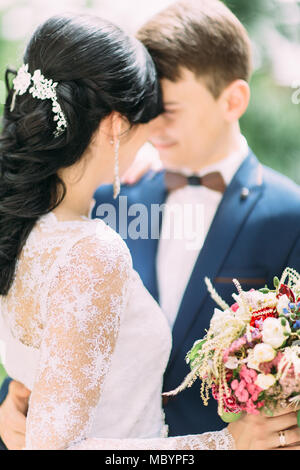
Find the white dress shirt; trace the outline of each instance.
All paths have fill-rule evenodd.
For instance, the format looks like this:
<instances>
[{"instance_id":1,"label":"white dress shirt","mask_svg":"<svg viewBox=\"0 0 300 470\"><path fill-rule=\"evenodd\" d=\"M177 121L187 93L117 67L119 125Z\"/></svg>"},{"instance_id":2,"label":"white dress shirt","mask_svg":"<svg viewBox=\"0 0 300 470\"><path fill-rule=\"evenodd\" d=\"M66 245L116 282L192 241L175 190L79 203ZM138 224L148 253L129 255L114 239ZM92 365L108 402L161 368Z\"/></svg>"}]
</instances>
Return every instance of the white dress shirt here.
<instances>
[{"instance_id":1,"label":"white dress shirt","mask_svg":"<svg viewBox=\"0 0 300 470\"><path fill-rule=\"evenodd\" d=\"M166 206L163 218L161 234L159 242L156 264L158 284L160 299L160 304L172 329L175 322L182 298L194 267L218 207L223 196L220 192L215 191L201 185L197 186L188 185L170 193L166 201ZM227 186L250 151L245 137L241 136L240 148L219 162L204 168L197 175L202 176L214 171L219 171L222 175ZM182 172L189 176L188 170Z\"/></svg>"}]
</instances>

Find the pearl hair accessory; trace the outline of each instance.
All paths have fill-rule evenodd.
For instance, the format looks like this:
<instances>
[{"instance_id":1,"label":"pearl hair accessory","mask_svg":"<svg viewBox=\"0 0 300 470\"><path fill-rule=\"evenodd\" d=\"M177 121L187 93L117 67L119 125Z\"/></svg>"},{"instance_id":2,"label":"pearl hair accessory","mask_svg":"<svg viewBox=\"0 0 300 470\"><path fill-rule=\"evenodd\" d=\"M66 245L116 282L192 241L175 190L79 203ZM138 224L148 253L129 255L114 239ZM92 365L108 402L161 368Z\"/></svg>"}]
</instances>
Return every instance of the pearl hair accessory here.
<instances>
[{"instance_id":1,"label":"pearl hair accessory","mask_svg":"<svg viewBox=\"0 0 300 470\"><path fill-rule=\"evenodd\" d=\"M32 76L28 70L28 64L23 64L20 68L13 82L13 87L15 91L12 100L10 110L12 112L15 106L16 96L25 94L28 91L33 97L41 100L50 99L52 102L52 110L54 114L53 120L57 123L54 133L55 137L59 136L64 132L67 127L67 122L65 116L57 99L56 88L58 84L51 79L49 80L43 76L40 70L36 70ZM30 86L32 82L32 86Z\"/></svg>"}]
</instances>

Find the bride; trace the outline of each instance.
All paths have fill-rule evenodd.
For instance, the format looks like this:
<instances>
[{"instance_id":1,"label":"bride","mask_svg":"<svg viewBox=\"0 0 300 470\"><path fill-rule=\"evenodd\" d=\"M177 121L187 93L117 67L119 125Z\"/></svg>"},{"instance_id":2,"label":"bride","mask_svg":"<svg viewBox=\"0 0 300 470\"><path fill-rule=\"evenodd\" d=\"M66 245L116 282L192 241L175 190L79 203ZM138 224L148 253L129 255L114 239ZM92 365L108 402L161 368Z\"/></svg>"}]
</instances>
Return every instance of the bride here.
<instances>
[{"instance_id":1,"label":"bride","mask_svg":"<svg viewBox=\"0 0 300 470\"><path fill-rule=\"evenodd\" d=\"M31 389L26 432L26 449L234 449L234 441L228 429L213 433L168 438L161 403L162 379L171 348L171 334L164 315L133 269L130 254L123 240L102 221L88 218L94 190L100 185L114 181L115 197L119 191L119 179L149 136L150 121L162 112L162 102L154 65L146 50L141 44L107 21L87 15L67 15L50 18L36 30L26 50L23 65L10 86L9 79L10 69L6 73L6 81L9 92L5 107L4 125L0 143L0 339L6 344L5 367L9 375Z\"/></svg>"}]
</instances>

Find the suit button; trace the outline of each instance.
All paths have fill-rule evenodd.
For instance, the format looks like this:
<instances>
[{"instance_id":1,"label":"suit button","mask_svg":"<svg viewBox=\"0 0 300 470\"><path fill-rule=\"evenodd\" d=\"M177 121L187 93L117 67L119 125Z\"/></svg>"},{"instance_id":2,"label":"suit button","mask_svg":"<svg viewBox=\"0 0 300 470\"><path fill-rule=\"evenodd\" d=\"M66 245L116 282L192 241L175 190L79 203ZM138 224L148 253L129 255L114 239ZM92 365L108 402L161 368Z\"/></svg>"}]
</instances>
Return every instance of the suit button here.
<instances>
[{"instance_id":1,"label":"suit button","mask_svg":"<svg viewBox=\"0 0 300 470\"><path fill-rule=\"evenodd\" d=\"M242 187L241 195L240 195L242 200L246 200L248 197L250 193L249 189L245 187L243 189Z\"/></svg>"}]
</instances>

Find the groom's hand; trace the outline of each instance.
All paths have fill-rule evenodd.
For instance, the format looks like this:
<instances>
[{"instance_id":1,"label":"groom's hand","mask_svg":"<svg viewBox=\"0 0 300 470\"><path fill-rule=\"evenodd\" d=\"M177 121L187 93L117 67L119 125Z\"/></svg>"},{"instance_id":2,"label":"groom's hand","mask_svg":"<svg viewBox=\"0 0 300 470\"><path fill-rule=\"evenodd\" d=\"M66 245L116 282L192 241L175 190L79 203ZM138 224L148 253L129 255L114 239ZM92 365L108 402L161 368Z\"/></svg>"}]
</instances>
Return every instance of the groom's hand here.
<instances>
[{"instance_id":1,"label":"groom's hand","mask_svg":"<svg viewBox=\"0 0 300 470\"><path fill-rule=\"evenodd\" d=\"M25 447L26 414L27 414L30 391L20 383L15 381L12 381L9 386L9 392L5 400L0 407L0 435L3 442L9 450L20 450Z\"/></svg>"},{"instance_id":2,"label":"groom's hand","mask_svg":"<svg viewBox=\"0 0 300 470\"><path fill-rule=\"evenodd\" d=\"M249 415L245 415L239 420L230 424L228 428L234 438L237 451L238 450L271 450L269 449L291 450L295 449L300 450L299 442L300 440L300 430L297 425L297 415L295 411L291 411L291 409L286 409L273 417ZM286 443L285 447L280 447L280 432L284 432L285 441Z\"/></svg>"}]
</instances>

